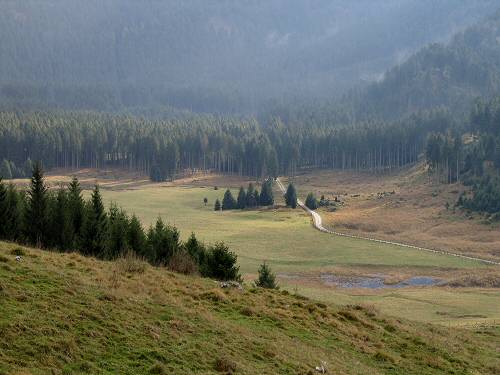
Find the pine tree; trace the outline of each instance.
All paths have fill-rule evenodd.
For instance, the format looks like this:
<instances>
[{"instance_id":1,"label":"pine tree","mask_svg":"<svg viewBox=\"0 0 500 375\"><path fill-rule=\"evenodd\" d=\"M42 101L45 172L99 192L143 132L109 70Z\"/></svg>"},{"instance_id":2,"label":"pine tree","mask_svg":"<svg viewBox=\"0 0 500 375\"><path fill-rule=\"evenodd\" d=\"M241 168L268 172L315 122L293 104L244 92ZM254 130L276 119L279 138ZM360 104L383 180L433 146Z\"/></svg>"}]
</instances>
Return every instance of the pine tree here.
<instances>
[{"instance_id":1,"label":"pine tree","mask_svg":"<svg viewBox=\"0 0 500 375\"><path fill-rule=\"evenodd\" d=\"M218 198L217 198L214 205L214 210L216 211L220 211L221 209L221 204Z\"/></svg>"},{"instance_id":2,"label":"pine tree","mask_svg":"<svg viewBox=\"0 0 500 375\"><path fill-rule=\"evenodd\" d=\"M318 202L315 196L311 191L307 196L305 203L305 204L308 208L312 210L316 210L318 207Z\"/></svg>"},{"instance_id":3,"label":"pine tree","mask_svg":"<svg viewBox=\"0 0 500 375\"><path fill-rule=\"evenodd\" d=\"M258 280L255 281L255 285L259 287L270 289L278 289L278 286L275 280L275 276L274 274L268 265L264 262L260 267L258 271L258 276L259 274Z\"/></svg>"},{"instance_id":4,"label":"pine tree","mask_svg":"<svg viewBox=\"0 0 500 375\"><path fill-rule=\"evenodd\" d=\"M83 254L92 256L103 257L105 253L106 247L107 223L107 217L102 200L98 185L96 185L94 189L90 200L86 205L84 223L82 228L81 243L81 250Z\"/></svg>"},{"instance_id":5,"label":"pine tree","mask_svg":"<svg viewBox=\"0 0 500 375\"><path fill-rule=\"evenodd\" d=\"M222 203L222 210L231 210L236 208L237 204L230 190L228 189L227 189L224 195Z\"/></svg>"},{"instance_id":6,"label":"pine tree","mask_svg":"<svg viewBox=\"0 0 500 375\"><path fill-rule=\"evenodd\" d=\"M240 188L237 199L237 208L240 209L244 209L246 206L246 196L245 189L242 187L240 187Z\"/></svg>"},{"instance_id":7,"label":"pine tree","mask_svg":"<svg viewBox=\"0 0 500 375\"><path fill-rule=\"evenodd\" d=\"M130 249L138 255L146 258L147 252L147 245L146 247L147 242L145 233L143 228L138 218L133 214L128 227L127 239Z\"/></svg>"},{"instance_id":8,"label":"pine tree","mask_svg":"<svg viewBox=\"0 0 500 375\"><path fill-rule=\"evenodd\" d=\"M44 181L43 171L39 163L35 163L31 179L29 188L27 192L27 203L25 213L25 231L28 241L33 245L40 247L44 246L47 228L47 188Z\"/></svg>"},{"instance_id":9,"label":"pine tree","mask_svg":"<svg viewBox=\"0 0 500 375\"><path fill-rule=\"evenodd\" d=\"M294 210L297 206L297 195L295 187L292 183L290 183L287 188L287 190L285 196L285 201L287 206L293 208Z\"/></svg>"}]
</instances>

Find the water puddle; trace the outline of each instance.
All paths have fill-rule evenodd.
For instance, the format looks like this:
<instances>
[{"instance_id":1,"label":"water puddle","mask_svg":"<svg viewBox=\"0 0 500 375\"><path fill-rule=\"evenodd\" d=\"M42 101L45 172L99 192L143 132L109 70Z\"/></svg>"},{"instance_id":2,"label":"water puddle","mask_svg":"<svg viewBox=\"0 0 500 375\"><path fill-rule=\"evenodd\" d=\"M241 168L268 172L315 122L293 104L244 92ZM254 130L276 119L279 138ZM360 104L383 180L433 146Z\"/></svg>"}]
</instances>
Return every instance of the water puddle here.
<instances>
[{"instance_id":1,"label":"water puddle","mask_svg":"<svg viewBox=\"0 0 500 375\"><path fill-rule=\"evenodd\" d=\"M395 283L386 284L383 277L343 277L330 274L321 274L320 279L325 285L343 288L366 288L370 289L393 288L399 288L417 286L431 286L438 285L443 281L436 278L424 276L417 276Z\"/></svg>"}]
</instances>

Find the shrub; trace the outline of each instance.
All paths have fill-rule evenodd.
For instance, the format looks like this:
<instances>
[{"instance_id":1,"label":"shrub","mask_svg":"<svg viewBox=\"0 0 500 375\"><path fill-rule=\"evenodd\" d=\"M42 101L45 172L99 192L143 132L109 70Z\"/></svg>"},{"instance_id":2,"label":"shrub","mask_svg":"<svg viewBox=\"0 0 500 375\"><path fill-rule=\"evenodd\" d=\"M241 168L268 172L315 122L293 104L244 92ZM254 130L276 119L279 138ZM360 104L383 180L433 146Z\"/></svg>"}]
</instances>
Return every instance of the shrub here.
<instances>
[{"instance_id":1,"label":"shrub","mask_svg":"<svg viewBox=\"0 0 500 375\"><path fill-rule=\"evenodd\" d=\"M206 259L201 271L203 276L223 281L232 280L241 281L241 276L239 273L239 267L236 265L237 261L237 255L229 251L229 249L222 241L209 248Z\"/></svg>"},{"instance_id":2,"label":"shrub","mask_svg":"<svg viewBox=\"0 0 500 375\"><path fill-rule=\"evenodd\" d=\"M167 267L174 272L175 272L187 275L198 274L198 266L195 260L185 251L179 251L172 256Z\"/></svg>"},{"instance_id":3,"label":"shrub","mask_svg":"<svg viewBox=\"0 0 500 375\"><path fill-rule=\"evenodd\" d=\"M234 362L227 358L218 358L215 363L214 367L216 371L225 373L230 374L234 373L236 370L236 365Z\"/></svg>"},{"instance_id":4,"label":"shrub","mask_svg":"<svg viewBox=\"0 0 500 375\"><path fill-rule=\"evenodd\" d=\"M19 247L12 249L10 253L12 254L10 255L21 256L25 256L26 254L23 248Z\"/></svg>"},{"instance_id":5,"label":"shrub","mask_svg":"<svg viewBox=\"0 0 500 375\"><path fill-rule=\"evenodd\" d=\"M260 267L258 271L259 276L255 283L256 286L269 289L278 289L278 286L275 280L275 276L268 265L264 262Z\"/></svg>"},{"instance_id":6,"label":"shrub","mask_svg":"<svg viewBox=\"0 0 500 375\"><path fill-rule=\"evenodd\" d=\"M118 269L122 273L140 273L140 274L144 273L146 268L147 264L144 260L138 257L135 253L131 252L127 252L125 255L118 259L116 265Z\"/></svg>"},{"instance_id":7,"label":"shrub","mask_svg":"<svg viewBox=\"0 0 500 375\"><path fill-rule=\"evenodd\" d=\"M309 193L306 199L305 204L308 208L312 210L316 210L318 207L318 202L316 198L312 192L310 193Z\"/></svg>"}]
</instances>

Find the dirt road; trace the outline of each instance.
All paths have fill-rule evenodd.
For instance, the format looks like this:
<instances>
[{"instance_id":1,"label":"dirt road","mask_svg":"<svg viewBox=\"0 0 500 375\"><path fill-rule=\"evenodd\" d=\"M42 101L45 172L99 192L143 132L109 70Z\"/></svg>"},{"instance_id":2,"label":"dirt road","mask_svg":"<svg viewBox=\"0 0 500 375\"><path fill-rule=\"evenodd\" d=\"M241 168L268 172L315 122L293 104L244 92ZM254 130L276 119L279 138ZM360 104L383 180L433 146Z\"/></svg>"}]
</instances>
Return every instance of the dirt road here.
<instances>
[{"instance_id":1,"label":"dirt road","mask_svg":"<svg viewBox=\"0 0 500 375\"><path fill-rule=\"evenodd\" d=\"M439 254L458 257L460 258L483 262L489 264L500 265L500 262L497 262L490 260L483 259L445 251L420 247L412 245L389 241L365 237L347 234L333 231L326 228L323 225L321 216L316 212L308 208L302 201L298 199L296 204L311 215L313 220L313 226L319 231L335 235L340 236L363 240L387 244L403 247ZM286 189L280 179L276 177L276 183L284 195L286 193Z\"/></svg>"}]
</instances>

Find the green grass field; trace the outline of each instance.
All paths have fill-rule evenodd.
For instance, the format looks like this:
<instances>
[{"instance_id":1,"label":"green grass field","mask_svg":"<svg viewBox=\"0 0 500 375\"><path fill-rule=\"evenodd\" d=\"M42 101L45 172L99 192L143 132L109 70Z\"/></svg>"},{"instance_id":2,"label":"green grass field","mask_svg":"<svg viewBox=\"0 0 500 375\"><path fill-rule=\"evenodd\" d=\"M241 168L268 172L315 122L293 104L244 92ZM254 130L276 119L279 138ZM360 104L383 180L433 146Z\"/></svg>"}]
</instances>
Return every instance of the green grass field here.
<instances>
[{"instance_id":1,"label":"green grass field","mask_svg":"<svg viewBox=\"0 0 500 375\"><path fill-rule=\"evenodd\" d=\"M237 255L242 272L248 280L253 279L260 264L266 260L277 274L287 276L279 278L282 287L324 300L351 303L367 302L375 305L384 312L397 316L403 316L422 321L430 321L446 324L466 324L481 323L494 324L500 320L500 293L477 289L423 288L386 289L370 293L329 288L304 282L300 275L361 268L366 272L377 273L383 271L398 272L401 268L417 275L433 274L437 273L446 276L450 270L476 271L480 269L496 269L482 263L449 256L434 254L396 246L334 236L318 232L312 228L310 218L303 211L283 208L248 211L213 212L213 204L216 198L222 199L225 188L215 190L211 187L167 187L160 185L150 185L137 190L102 190L105 201L115 202L130 212L135 212L147 227L159 216L178 227L184 239L193 231L205 242L225 241ZM205 208L203 197L208 197L209 203ZM280 197L276 190L275 196Z\"/></svg>"}]
</instances>

